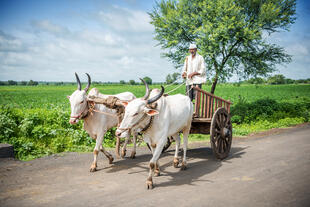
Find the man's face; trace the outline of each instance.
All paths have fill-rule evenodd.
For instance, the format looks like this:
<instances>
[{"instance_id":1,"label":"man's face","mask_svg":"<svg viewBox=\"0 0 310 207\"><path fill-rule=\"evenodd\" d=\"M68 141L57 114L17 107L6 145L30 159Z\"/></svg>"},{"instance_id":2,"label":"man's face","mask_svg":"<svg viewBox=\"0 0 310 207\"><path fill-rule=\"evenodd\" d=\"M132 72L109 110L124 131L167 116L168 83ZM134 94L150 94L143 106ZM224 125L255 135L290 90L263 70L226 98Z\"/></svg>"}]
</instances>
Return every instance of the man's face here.
<instances>
[{"instance_id":1,"label":"man's face","mask_svg":"<svg viewBox=\"0 0 310 207\"><path fill-rule=\"evenodd\" d=\"M193 56L197 55L196 54L197 49L196 48L194 49L189 49L189 51L192 55Z\"/></svg>"}]
</instances>

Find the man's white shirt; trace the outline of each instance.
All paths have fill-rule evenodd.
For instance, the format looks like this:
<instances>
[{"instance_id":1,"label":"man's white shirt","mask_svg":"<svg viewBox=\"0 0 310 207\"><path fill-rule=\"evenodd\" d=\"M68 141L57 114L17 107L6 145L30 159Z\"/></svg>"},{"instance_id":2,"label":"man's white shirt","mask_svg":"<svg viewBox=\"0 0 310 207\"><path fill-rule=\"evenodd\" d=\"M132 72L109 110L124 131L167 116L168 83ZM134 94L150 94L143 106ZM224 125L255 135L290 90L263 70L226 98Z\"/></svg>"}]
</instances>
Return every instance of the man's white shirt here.
<instances>
[{"instance_id":1,"label":"man's white shirt","mask_svg":"<svg viewBox=\"0 0 310 207\"><path fill-rule=\"evenodd\" d=\"M186 80L186 85L199 84L205 83L206 81L206 74L204 58L200 55L197 52L194 58L192 58L192 55L187 56L187 59L184 64L182 73L183 75L183 72L186 72L187 79ZM193 76L191 79L187 77L189 76L188 75L194 72L197 72L201 74L199 75Z\"/></svg>"}]
</instances>

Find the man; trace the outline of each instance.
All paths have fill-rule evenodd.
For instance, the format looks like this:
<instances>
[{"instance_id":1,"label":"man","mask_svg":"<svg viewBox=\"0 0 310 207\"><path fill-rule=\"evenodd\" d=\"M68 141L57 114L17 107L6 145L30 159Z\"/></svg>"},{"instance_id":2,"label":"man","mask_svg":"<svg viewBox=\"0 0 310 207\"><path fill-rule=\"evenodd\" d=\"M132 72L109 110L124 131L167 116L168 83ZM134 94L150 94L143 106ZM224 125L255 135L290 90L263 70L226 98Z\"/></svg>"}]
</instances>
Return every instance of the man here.
<instances>
[{"instance_id":1,"label":"man","mask_svg":"<svg viewBox=\"0 0 310 207\"><path fill-rule=\"evenodd\" d=\"M187 79L186 80L186 89L187 93L191 100L195 99L195 93L193 89L192 88L196 86L200 88L201 88L202 84L206 82L205 62L203 57L197 53L197 46L194 44L190 44L189 48L189 52L192 54L188 56L187 55L184 65L182 73L182 77Z\"/></svg>"}]
</instances>

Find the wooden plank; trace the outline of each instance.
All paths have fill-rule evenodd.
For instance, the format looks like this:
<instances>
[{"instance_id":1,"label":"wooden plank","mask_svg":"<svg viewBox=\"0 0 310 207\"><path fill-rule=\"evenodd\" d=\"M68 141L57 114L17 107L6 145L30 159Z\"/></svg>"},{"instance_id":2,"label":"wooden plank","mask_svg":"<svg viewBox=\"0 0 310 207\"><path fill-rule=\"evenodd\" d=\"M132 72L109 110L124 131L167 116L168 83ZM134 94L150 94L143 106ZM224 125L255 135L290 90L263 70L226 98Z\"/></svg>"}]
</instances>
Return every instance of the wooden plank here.
<instances>
[{"instance_id":1,"label":"wooden plank","mask_svg":"<svg viewBox=\"0 0 310 207\"><path fill-rule=\"evenodd\" d=\"M196 90L209 95L215 98L222 100L231 104L233 104L229 101L231 100L226 100L220 97L216 96L215 95L201 89L197 87L194 87L195 89Z\"/></svg>"},{"instance_id":2,"label":"wooden plank","mask_svg":"<svg viewBox=\"0 0 310 207\"><path fill-rule=\"evenodd\" d=\"M205 117L210 118L210 98L212 97L207 95L207 107L206 112L207 110L207 116Z\"/></svg>"},{"instance_id":3,"label":"wooden plank","mask_svg":"<svg viewBox=\"0 0 310 207\"><path fill-rule=\"evenodd\" d=\"M201 116L199 117L205 117L205 110L204 112L205 104L205 95L206 94L202 93L202 101L201 112Z\"/></svg>"},{"instance_id":4,"label":"wooden plank","mask_svg":"<svg viewBox=\"0 0 310 207\"><path fill-rule=\"evenodd\" d=\"M196 118L193 118L192 122L211 122L212 118L200 118L194 117Z\"/></svg>"},{"instance_id":5,"label":"wooden plank","mask_svg":"<svg viewBox=\"0 0 310 207\"><path fill-rule=\"evenodd\" d=\"M192 122L190 133L193 134L210 134L210 125L211 125L210 123L200 122Z\"/></svg>"},{"instance_id":6,"label":"wooden plank","mask_svg":"<svg viewBox=\"0 0 310 207\"><path fill-rule=\"evenodd\" d=\"M199 114L200 110L200 107L201 103L200 102L201 92L200 91L196 91L196 100L195 101L197 102L196 109L196 113L195 111L196 115L200 116L200 112Z\"/></svg>"},{"instance_id":7,"label":"wooden plank","mask_svg":"<svg viewBox=\"0 0 310 207\"><path fill-rule=\"evenodd\" d=\"M210 117L213 117L213 107L214 97L211 96L211 99L210 103L211 101L210 106Z\"/></svg>"},{"instance_id":8,"label":"wooden plank","mask_svg":"<svg viewBox=\"0 0 310 207\"><path fill-rule=\"evenodd\" d=\"M205 95L204 108L204 117L207 118L207 101L208 97L206 93Z\"/></svg>"}]
</instances>

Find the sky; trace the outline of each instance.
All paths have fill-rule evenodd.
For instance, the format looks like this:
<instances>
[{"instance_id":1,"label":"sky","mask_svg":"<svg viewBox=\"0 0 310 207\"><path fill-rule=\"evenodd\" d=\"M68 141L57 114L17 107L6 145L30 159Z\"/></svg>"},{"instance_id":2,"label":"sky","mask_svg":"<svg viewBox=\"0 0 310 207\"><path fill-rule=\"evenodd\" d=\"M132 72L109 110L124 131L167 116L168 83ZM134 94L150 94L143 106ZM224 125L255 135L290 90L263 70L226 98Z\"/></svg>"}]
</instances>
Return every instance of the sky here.
<instances>
[{"instance_id":1,"label":"sky","mask_svg":"<svg viewBox=\"0 0 310 207\"><path fill-rule=\"evenodd\" d=\"M123 80L128 81L132 79L138 81L138 78L148 76L156 82L163 82L168 74L179 71L175 69L168 59L161 57L162 50L154 39L154 28L150 23L150 18L147 12L151 12L156 0L50 0L0 0L0 80L15 80L20 81L24 80L49 81L75 81L74 71L78 73L83 81L86 81L85 73L89 73L93 81L116 82ZM297 21L291 27L289 32L282 32L274 34L269 37L271 41L284 47L288 54L292 55L293 60L290 64L277 66L278 70L275 74L284 74L287 78L298 79L310 78L310 1L304 0L297 0Z\"/></svg>"}]
</instances>

